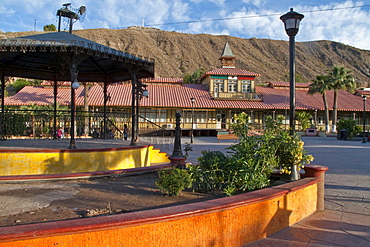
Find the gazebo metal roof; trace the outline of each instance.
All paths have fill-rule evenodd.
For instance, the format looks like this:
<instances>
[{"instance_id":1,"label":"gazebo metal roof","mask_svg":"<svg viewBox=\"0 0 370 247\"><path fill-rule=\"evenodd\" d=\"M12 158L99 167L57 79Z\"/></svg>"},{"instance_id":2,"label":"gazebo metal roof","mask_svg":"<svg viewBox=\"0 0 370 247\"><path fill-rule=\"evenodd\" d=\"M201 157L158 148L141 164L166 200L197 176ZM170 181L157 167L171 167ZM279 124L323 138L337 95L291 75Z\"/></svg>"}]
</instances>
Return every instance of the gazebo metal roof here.
<instances>
[{"instance_id":1,"label":"gazebo metal roof","mask_svg":"<svg viewBox=\"0 0 370 247\"><path fill-rule=\"evenodd\" d=\"M78 81L85 82L103 82L107 80L107 76L109 82L123 81L132 79L133 66L137 68L136 78L154 77L154 62L122 52L67 32L54 32L48 33L0 40L0 70L6 76L20 77L37 79L65 81L71 80L70 68L72 64L72 53L76 56L75 60L76 68L78 72Z\"/></svg>"},{"instance_id":2,"label":"gazebo metal roof","mask_svg":"<svg viewBox=\"0 0 370 247\"><path fill-rule=\"evenodd\" d=\"M139 97L139 79L147 77L154 77L154 61L149 61L145 59L128 54L66 32L52 32L36 35L0 40L0 63L1 91L5 91L5 76L19 77L37 79L50 80L54 81L54 101L56 104L57 86L57 81L71 81L71 139L69 148L73 149L76 148L74 142L74 122L75 92L74 87L72 82L103 82L104 106L104 130L106 126L107 85L114 82L132 80L132 97ZM1 99L0 136L4 140L4 95L2 92ZM54 134L56 126L56 109L54 105ZM133 111L137 108L133 99L132 104ZM133 134L132 145L135 142Z\"/></svg>"}]
</instances>

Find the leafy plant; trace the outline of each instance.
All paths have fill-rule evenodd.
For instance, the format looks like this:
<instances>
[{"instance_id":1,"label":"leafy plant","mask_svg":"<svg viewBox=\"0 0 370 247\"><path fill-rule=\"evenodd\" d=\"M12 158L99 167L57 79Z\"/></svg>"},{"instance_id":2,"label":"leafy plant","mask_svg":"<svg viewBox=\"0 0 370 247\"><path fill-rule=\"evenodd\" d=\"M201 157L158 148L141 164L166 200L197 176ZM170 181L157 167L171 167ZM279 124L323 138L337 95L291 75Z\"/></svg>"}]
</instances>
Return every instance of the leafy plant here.
<instances>
[{"instance_id":1,"label":"leafy plant","mask_svg":"<svg viewBox=\"0 0 370 247\"><path fill-rule=\"evenodd\" d=\"M189 156L189 152L193 151L191 145L188 143L184 145L184 149L185 155L182 155L186 158L190 157Z\"/></svg>"},{"instance_id":2,"label":"leafy plant","mask_svg":"<svg viewBox=\"0 0 370 247\"><path fill-rule=\"evenodd\" d=\"M266 120L269 124L268 124L264 135L270 136L272 137L269 141L268 145L275 151L276 159L278 163L275 168L280 169L280 172L286 174L291 174L292 168L295 164L297 166L298 170L302 168L304 164L308 164L314 159L312 155L308 155L306 151L303 147L305 143L296 135L291 136L289 132L284 130L282 124L284 117L280 114L275 121L271 116L268 116Z\"/></svg>"},{"instance_id":3,"label":"leafy plant","mask_svg":"<svg viewBox=\"0 0 370 247\"><path fill-rule=\"evenodd\" d=\"M229 157L219 151L211 151L202 151L202 156L198 158L199 164L198 166L189 167L189 171L191 175L193 182L193 191L198 191L205 192L212 191L218 189L224 189L227 180L227 166L229 163Z\"/></svg>"},{"instance_id":4,"label":"leafy plant","mask_svg":"<svg viewBox=\"0 0 370 247\"><path fill-rule=\"evenodd\" d=\"M279 162L278 167L281 173L287 174L291 174L293 165L297 165L298 172L302 167L303 168L305 164L309 164L313 160L313 156L307 154L303 147L304 143L297 135L291 136L288 132L284 131L278 135L274 141L277 149L276 154L277 159L278 158Z\"/></svg>"},{"instance_id":5,"label":"leafy plant","mask_svg":"<svg viewBox=\"0 0 370 247\"><path fill-rule=\"evenodd\" d=\"M343 129L346 129L348 134L348 138L352 139L351 138L356 135L360 132L361 132L362 127L358 126L356 120L352 119L341 119L337 122L338 130L339 131Z\"/></svg>"},{"instance_id":6,"label":"leafy plant","mask_svg":"<svg viewBox=\"0 0 370 247\"><path fill-rule=\"evenodd\" d=\"M309 113L305 111L299 111L295 114L296 116L296 120L300 123L300 127L302 131L305 131L310 125L310 120L312 117L313 116Z\"/></svg>"},{"instance_id":7,"label":"leafy plant","mask_svg":"<svg viewBox=\"0 0 370 247\"><path fill-rule=\"evenodd\" d=\"M175 196L179 196L179 193L186 188L190 188L192 183L191 182L191 176L187 170L173 167L171 169L167 169L159 171L159 177L156 181L155 183L162 193L166 195L171 197Z\"/></svg>"},{"instance_id":8,"label":"leafy plant","mask_svg":"<svg viewBox=\"0 0 370 247\"><path fill-rule=\"evenodd\" d=\"M56 28L54 24L47 24L49 25L45 25L43 28L44 31L56 31Z\"/></svg>"}]
</instances>

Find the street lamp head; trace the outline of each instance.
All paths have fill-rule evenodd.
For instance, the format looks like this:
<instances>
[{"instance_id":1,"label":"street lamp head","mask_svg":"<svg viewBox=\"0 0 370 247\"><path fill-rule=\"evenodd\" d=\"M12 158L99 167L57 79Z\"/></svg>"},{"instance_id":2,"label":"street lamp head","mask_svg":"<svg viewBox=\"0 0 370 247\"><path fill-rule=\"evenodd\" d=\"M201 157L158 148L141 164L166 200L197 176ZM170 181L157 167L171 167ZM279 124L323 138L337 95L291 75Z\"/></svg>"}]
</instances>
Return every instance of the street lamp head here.
<instances>
[{"instance_id":1,"label":"street lamp head","mask_svg":"<svg viewBox=\"0 0 370 247\"><path fill-rule=\"evenodd\" d=\"M71 85L73 89L78 89L80 85L77 80L78 79L75 79L72 84L73 85Z\"/></svg>"},{"instance_id":2,"label":"street lamp head","mask_svg":"<svg viewBox=\"0 0 370 247\"><path fill-rule=\"evenodd\" d=\"M294 36L298 33L300 21L304 18L304 15L293 11L293 8L291 8L290 11L280 17L280 18L284 23L285 29L288 36L290 37Z\"/></svg>"},{"instance_id":3,"label":"street lamp head","mask_svg":"<svg viewBox=\"0 0 370 247\"><path fill-rule=\"evenodd\" d=\"M362 95L363 101L366 101L367 100L367 96L366 95Z\"/></svg>"},{"instance_id":4,"label":"street lamp head","mask_svg":"<svg viewBox=\"0 0 370 247\"><path fill-rule=\"evenodd\" d=\"M145 90L142 92L142 96L147 98L149 95L149 91Z\"/></svg>"},{"instance_id":5,"label":"street lamp head","mask_svg":"<svg viewBox=\"0 0 370 247\"><path fill-rule=\"evenodd\" d=\"M193 103L195 102L195 98L191 97L193 98L190 99L192 104Z\"/></svg>"}]
</instances>

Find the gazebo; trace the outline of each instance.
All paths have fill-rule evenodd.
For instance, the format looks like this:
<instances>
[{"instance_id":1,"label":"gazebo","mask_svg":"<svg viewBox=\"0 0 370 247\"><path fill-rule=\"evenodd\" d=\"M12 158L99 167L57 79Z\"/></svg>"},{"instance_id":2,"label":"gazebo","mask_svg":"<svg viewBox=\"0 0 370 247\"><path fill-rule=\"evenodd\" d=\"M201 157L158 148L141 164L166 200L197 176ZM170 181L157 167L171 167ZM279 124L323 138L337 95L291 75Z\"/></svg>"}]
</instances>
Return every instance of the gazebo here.
<instances>
[{"instance_id":1,"label":"gazebo","mask_svg":"<svg viewBox=\"0 0 370 247\"><path fill-rule=\"evenodd\" d=\"M133 132L131 144L134 144L136 139L135 122L137 122L137 102L136 98L140 97L142 83L138 80L147 77L154 77L154 60L148 61L148 58L137 57L111 48L92 41L67 32L54 32L8 39L0 39L0 65L1 87L1 109L0 136L3 141L4 137L4 116L5 108L4 104L5 78L7 76L45 80L50 80L54 82L54 102L56 102L58 81L71 81L71 99L70 103L71 109L70 149L76 149L74 136L75 126L74 127L75 89L79 86L78 82L98 82L103 84L104 100L104 130L106 126L107 85L111 83L130 80L132 81L132 124ZM54 134L56 131L56 119L54 115ZM54 112L56 115L56 104L54 104Z\"/></svg>"}]
</instances>

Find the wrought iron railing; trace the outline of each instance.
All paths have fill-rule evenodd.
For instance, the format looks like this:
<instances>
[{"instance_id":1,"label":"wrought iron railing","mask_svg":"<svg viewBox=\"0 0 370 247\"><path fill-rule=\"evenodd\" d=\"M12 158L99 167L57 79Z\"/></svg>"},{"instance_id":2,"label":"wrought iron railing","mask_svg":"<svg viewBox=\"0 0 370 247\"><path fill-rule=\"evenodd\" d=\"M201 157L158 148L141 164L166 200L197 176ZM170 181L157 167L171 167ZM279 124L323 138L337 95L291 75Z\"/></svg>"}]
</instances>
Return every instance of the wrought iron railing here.
<instances>
[{"instance_id":1,"label":"wrought iron railing","mask_svg":"<svg viewBox=\"0 0 370 247\"><path fill-rule=\"evenodd\" d=\"M139 116L139 123L138 134L140 139L138 140L142 141L146 141L152 144L161 149L165 149L170 151L173 150L174 140L174 132L166 129L159 125L141 116Z\"/></svg>"}]
</instances>

